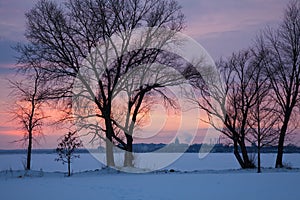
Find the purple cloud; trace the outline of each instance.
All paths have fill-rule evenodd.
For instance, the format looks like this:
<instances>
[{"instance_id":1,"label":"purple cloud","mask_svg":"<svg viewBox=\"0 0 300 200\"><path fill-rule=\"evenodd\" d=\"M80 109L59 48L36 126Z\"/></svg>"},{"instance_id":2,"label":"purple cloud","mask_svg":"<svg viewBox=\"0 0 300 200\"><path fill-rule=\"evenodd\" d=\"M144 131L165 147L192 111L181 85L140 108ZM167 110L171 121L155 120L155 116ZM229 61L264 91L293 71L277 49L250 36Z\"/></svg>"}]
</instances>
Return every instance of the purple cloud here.
<instances>
[{"instance_id":1,"label":"purple cloud","mask_svg":"<svg viewBox=\"0 0 300 200\"><path fill-rule=\"evenodd\" d=\"M263 28L268 24L274 24L278 22L283 14L284 8L287 2L280 0L245 0L241 1L237 0L221 0L223 1L213 0L210 1L206 0L182 0L178 1L183 5L183 11L186 15L188 27L185 33L194 38L206 47L215 59L221 56L228 56L234 51L245 48L250 45L258 31Z\"/></svg>"}]
</instances>

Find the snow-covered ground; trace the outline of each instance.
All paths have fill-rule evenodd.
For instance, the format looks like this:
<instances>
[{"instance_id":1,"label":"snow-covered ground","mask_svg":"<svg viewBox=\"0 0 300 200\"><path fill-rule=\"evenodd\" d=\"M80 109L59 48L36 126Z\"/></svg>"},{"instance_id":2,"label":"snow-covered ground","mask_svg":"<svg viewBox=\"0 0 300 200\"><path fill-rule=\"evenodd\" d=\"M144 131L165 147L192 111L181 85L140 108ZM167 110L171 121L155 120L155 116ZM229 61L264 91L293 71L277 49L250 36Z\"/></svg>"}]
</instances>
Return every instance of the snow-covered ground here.
<instances>
[{"instance_id":1,"label":"snow-covered ground","mask_svg":"<svg viewBox=\"0 0 300 200\"><path fill-rule=\"evenodd\" d=\"M0 195L0 199L7 200L27 199L34 200L52 200L59 199L86 200L99 199L103 200L118 199L128 200L185 199L213 199L224 200L228 199L259 200L280 200L284 199L295 200L300 200L300 169L288 170L264 169L262 174L255 173L255 170L240 170L232 154L210 154L202 160L198 159L198 154L185 154L178 160L166 168L181 171L172 173L168 170L162 170L145 174L129 174L113 170L104 169L102 170L94 170L101 167L101 163L88 154L82 154L80 159L74 161L73 166L74 172L82 172L76 173L71 177L65 177L64 171L67 167L54 161L56 154L50 154L44 155L38 154L33 154L33 171L27 173L24 171L15 171L22 168L22 160L26 157L23 155L0 155ZM291 167L300 168L300 154L288 154L283 158ZM274 166L275 154L263 154L263 167L269 167ZM137 156L137 161L144 162L142 157ZM161 159L165 159L168 154L161 154Z\"/></svg>"},{"instance_id":2,"label":"snow-covered ground","mask_svg":"<svg viewBox=\"0 0 300 200\"><path fill-rule=\"evenodd\" d=\"M4 200L16 200L21 199L40 200L54 200L58 199L69 200L91 200L95 199L112 200L161 200L182 200L210 199L223 200L241 199L246 200L281 200L285 199L294 200L300 200L300 194L299 190L300 180L300 171L282 172L267 172L258 174L253 171L223 171L219 173L212 172L194 173L156 173L144 174L104 173L96 172L75 174L71 177L65 177L61 174L57 173L46 173L38 172L32 178L30 174L26 177L20 176L15 176L18 172L1 172L0 178L0 198ZM18 173L23 175L24 171ZM16 178L9 178L12 176Z\"/></svg>"}]
</instances>

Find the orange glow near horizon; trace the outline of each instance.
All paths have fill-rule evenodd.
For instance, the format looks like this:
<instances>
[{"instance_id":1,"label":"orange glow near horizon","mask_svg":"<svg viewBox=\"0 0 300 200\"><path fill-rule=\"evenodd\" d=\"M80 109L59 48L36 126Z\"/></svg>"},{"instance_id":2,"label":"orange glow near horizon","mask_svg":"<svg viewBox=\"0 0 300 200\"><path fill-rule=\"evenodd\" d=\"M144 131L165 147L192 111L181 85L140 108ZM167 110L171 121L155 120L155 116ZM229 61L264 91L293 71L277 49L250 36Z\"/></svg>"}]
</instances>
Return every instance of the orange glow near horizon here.
<instances>
[{"instance_id":1,"label":"orange glow near horizon","mask_svg":"<svg viewBox=\"0 0 300 200\"><path fill-rule=\"evenodd\" d=\"M187 113L183 120L182 115L185 115L179 111L176 113L171 111L169 112L163 109L159 104L157 110L151 113L147 116L148 120L144 123L142 128L135 132L134 137L134 142L137 143L141 142L158 143L166 143L174 141L177 132L180 127L185 133L190 134L190 126L196 126L200 129L209 127L199 120L207 115L201 112L196 115ZM8 89L1 88L4 90L0 95L4 95L1 99L1 104L3 108L8 108L0 111L0 149L6 149L25 148L19 143L11 143L14 141L18 141L24 137L24 130L21 130L17 120L11 121L12 117L7 110L11 107L13 102L6 94L9 93ZM33 144L38 148L55 148L57 145L57 139L68 132L68 129L60 126L46 126L49 124L60 118L64 113L61 111L46 106L43 108L44 116L49 116L49 118L45 120L45 125L43 128L43 137L40 137L40 144ZM202 137L202 133L200 130L196 137ZM180 141L185 141L184 139L180 138ZM141 133L141 131L145 131L147 133ZM162 112L155 112L158 110Z\"/></svg>"},{"instance_id":2,"label":"orange glow near horizon","mask_svg":"<svg viewBox=\"0 0 300 200\"><path fill-rule=\"evenodd\" d=\"M187 115L185 120L185 124L182 124L182 113L171 113L159 112L155 111L148 114L147 118L150 118L146 122L141 128L149 131L153 130L154 131L158 131L167 132L174 131L178 130L179 126L183 126L184 128L188 130L190 126L194 126L196 121L199 129L203 129L208 128L208 125L201 121L200 116ZM23 135L25 131L20 130L20 126L16 120L12 121L8 120L8 113L0 115L1 122L5 121L5 126L10 127L9 130L4 130L0 132L0 134L15 135ZM50 117L43 123L48 124L54 122L55 119L60 119L64 111L60 111L53 109L49 108L45 109L44 107L44 116ZM200 113L202 120L205 115L204 121L206 119L205 113L202 112ZM50 129L49 127L45 129ZM48 132L49 130L45 131Z\"/></svg>"}]
</instances>

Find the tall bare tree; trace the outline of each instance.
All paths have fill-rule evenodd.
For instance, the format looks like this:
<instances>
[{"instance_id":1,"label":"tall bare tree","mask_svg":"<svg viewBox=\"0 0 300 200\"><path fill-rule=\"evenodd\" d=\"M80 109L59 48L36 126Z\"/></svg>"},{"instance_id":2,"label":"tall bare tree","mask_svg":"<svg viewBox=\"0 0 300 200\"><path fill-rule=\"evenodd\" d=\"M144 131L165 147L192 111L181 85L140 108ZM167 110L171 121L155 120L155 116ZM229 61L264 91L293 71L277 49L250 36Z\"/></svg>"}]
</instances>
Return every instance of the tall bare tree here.
<instances>
[{"instance_id":1,"label":"tall bare tree","mask_svg":"<svg viewBox=\"0 0 300 200\"><path fill-rule=\"evenodd\" d=\"M184 18L176 1L172 0L125 0L86 0L71 0L59 5L53 1L41 0L26 15L27 23L26 34L29 44L18 48L21 55L20 62L25 64L34 59L39 59L44 64L39 68L47 77L47 83L52 85L58 91L64 91L64 94L72 94L72 88L74 84L82 91L75 94L74 101L84 99L93 103L89 110L91 113L86 114L80 118L98 117L101 122L95 130L105 132L107 166L114 166L113 149L113 142L122 143L122 138L117 136L112 119L112 103L115 96L119 92L116 88L122 76L132 69L141 64L154 62L160 53L160 49L170 41L175 33L182 29ZM135 30L143 27L149 27L143 34L143 38L136 38ZM160 28L169 28L174 32L166 34L161 32ZM77 112L83 111L79 108L86 102L77 102ZM97 88L91 86L93 80ZM62 97L62 95L54 91L58 96ZM138 45L134 49L132 44Z\"/></svg>"},{"instance_id":2,"label":"tall bare tree","mask_svg":"<svg viewBox=\"0 0 300 200\"><path fill-rule=\"evenodd\" d=\"M271 81L273 92L274 90L274 98L280 109L278 110L281 114L281 126L279 134L278 150L275 167L279 168L283 167L283 159L284 145L287 133L291 130L291 118L296 111L297 105L299 105L300 100L299 96L300 92L300 2L296 0L292 0L288 5L285 11L283 20L280 24L278 28L269 28L262 33L258 43L262 51L268 52L267 64L268 74Z\"/></svg>"},{"instance_id":3,"label":"tall bare tree","mask_svg":"<svg viewBox=\"0 0 300 200\"><path fill-rule=\"evenodd\" d=\"M21 128L24 132L24 137L19 141L23 141L27 143L27 156L26 169L30 171L31 165L31 156L33 141L42 135L42 128L44 121L47 116L44 115L42 108L44 103L47 96L47 91L43 86L42 76L34 63L32 70L28 74L29 78L23 81L10 81L11 86L13 90L12 93L16 100L12 106L12 112L16 121L20 124Z\"/></svg>"},{"instance_id":4,"label":"tall bare tree","mask_svg":"<svg viewBox=\"0 0 300 200\"><path fill-rule=\"evenodd\" d=\"M123 111L123 115L119 116L119 118L113 118L113 124L118 128L122 130L125 134L126 139L126 143L123 143L125 152L124 166L133 166L132 146L133 142L134 131L137 127L143 125L140 123L144 120L144 116L150 111L153 104L160 101L163 102L166 107L177 108L175 100L172 99L164 89L169 86L181 85L186 81L184 77L179 75L175 72L174 67L171 71L167 66L156 64L148 64L138 68L136 68L131 72L129 76L123 77L121 83L119 87L123 88L122 91L126 95L123 99L125 107L121 110L119 105L115 108L113 108L113 113L118 112ZM174 57L173 60L177 60Z\"/></svg>"},{"instance_id":5,"label":"tall bare tree","mask_svg":"<svg viewBox=\"0 0 300 200\"><path fill-rule=\"evenodd\" d=\"M277 105L272 96L272 92L271 85L269 78L266 72L266 68L264 60L266 55L265 52L258 52L252 51L256 59L254 59L256 70L257 75L253 77L252 85L252 89L257 92L255 104L249 111L249 116L247 120L248 126L251 129L250 134L247 138L251 143L256 145L257 149L257 172L261 174L261 149L265 146L272 145L276 143L278 139L278 134L280 117L277 111L276 107Z\"/></svg>"},{"instance_id":6,"label":"tall bare tree","mask_svg":"<svg viewBox=\"0 0 300 200\"><path fill-rule=\"evenodd\" d=\"M242 168L251 168L255 167L254 163L249 158L246 146L248 137L251 131L248 122L250 115L250 111L258 104L257 99L260 99L259 95L263 95L259 91L262 86L256 87L257 80L260 80L261 73L259 69L263 60L257 60L252 50L245 50L235 54L226 60L221 61L216 65L220 71L221 77L224 81L224 85L220 88L218 85L214 85L214 81L209 82L209 86L202 80L201 76L191 76L191 81L198 90L201 98L195 100L199 107L199 108L207 112L209 121L207 122L231 140L232 140L234 147L234 155ZM221 128L212 118L217 118L223 125ZM211 98L219 105L217 106L211 103ZM217 109L219 107L222 109Z\"/></svg>"},{"instance_id":7,"label":"tall bare tree","mask_svg":"<svg viewBox=\"0 0 300 200\"><path fill-rule=\"evenodd\" d=\"M251 143L256 145L257 149L257 172L261 174L261 149L266 146L273 145L277 142L278 138L278 122L280 118L274 107L274 103L269 98L265 96L259 90L259 93L256 105L250 110L250 115L248 121L249 128L251 129L250 136L249 134L248 139ZM267 92L264 94L268 94Z\"/></svg>"}]
</instances>

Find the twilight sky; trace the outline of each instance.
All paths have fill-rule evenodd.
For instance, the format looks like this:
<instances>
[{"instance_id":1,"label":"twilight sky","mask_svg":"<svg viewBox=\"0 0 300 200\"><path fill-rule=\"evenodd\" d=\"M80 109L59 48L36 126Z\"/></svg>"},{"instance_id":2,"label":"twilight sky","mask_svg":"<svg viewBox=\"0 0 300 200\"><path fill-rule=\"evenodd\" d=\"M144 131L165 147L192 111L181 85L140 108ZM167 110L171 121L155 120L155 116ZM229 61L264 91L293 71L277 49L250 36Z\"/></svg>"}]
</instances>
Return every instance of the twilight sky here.
<instances>
[{"instance_id":1,"label":"twilight sky","mask_svg":"<svg viewBox=\"0 0 300 200\"><path fill-rule=\"evenodd\" d=\"M283 9L288 1L284 0L178 0L183 7L183 11L186 16L187 27L185 33L193 38L201 44L210 54L215 59L228 56L233 52L248 47L252 42L259 30L268 25L275 25L280 19L283 14ZM0 149L17 148L16 144L8 143L21 137L17 135L15 129L8 121L6 104L10 101L8 97L9 91L6 78L13 78L13 72L10 68L15 64L15 52L10 48L18 42L25 42L24 34L25 28L25 21L24 12L30 9L37 0L0 0L0 107ZM46 148L55 147L57 136L50 136L46 133L46 141L41 141L41 146Z\"/></svg>"}]
</instances>

